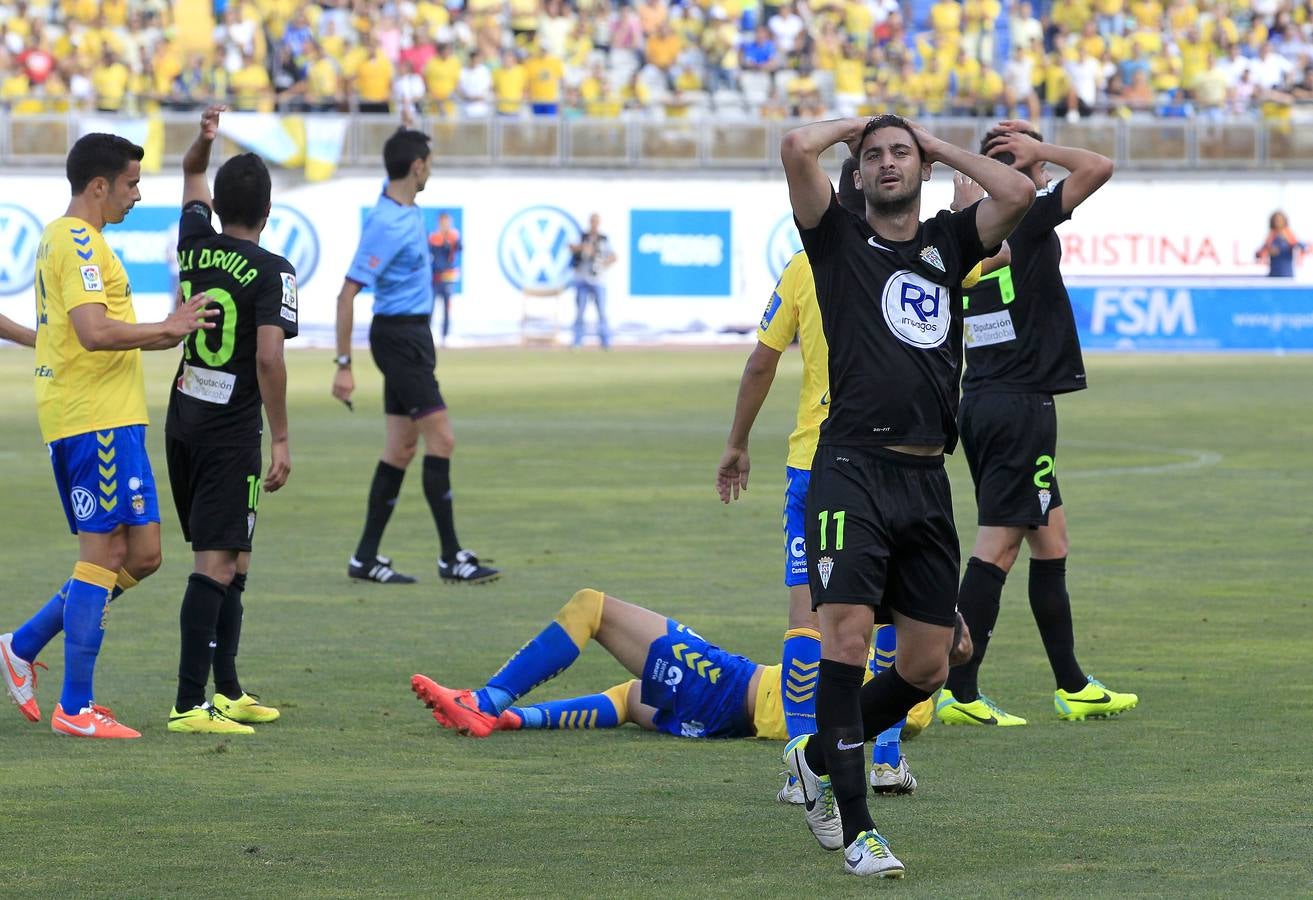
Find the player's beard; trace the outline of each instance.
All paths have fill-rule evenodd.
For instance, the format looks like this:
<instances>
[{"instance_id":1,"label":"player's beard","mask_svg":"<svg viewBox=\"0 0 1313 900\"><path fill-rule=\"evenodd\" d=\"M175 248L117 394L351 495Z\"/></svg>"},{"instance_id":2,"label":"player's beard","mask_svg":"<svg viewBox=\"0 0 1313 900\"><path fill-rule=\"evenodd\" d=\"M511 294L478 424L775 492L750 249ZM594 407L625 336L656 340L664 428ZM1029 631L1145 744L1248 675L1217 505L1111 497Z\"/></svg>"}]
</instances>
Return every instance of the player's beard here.
<instances>
[{"instance_id":1,"label":"player's beard","mask_svg":"<svg viewBox=\"0 0 1313 900\"><path fill-rule=\"evenodd\" d=\"M866 193L868 208L882 216L893 216L910 211L915 205L919 198L920 192L920 182L912 185L899 194L889 195L879 193L878 183L875 191Z\"/></svg>"}]
</instances>

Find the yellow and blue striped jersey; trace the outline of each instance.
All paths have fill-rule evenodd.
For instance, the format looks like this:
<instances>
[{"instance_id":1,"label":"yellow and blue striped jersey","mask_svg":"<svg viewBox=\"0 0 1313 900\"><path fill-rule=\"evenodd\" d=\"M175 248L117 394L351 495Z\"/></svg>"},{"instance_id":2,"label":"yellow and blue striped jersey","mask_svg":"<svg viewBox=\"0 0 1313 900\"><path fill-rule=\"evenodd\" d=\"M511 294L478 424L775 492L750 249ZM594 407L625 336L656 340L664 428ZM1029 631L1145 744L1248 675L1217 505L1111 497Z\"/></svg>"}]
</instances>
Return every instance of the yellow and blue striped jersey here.
<instances>
[{"instance_id":1,"label":"yellow and blue striped jersey","mask_svg":"<svg viewBox=\"0 0 1313 900\"><path fill-rule=\"evenodd\" d=\"M770 348L783 352L797 333L803 358L803 374L795 428L789 437L787 466L810 471L818 440L820 427L828 415L828 347L823 330L810 263L805 253L800 251L793 256L782 273L759 324L757 339Z\"/></svg>"},{"instance_id":2,"label":"yellow and blue striped jersey","mask_svg":"<svg viewBox=\"0 0 1313 900\"><path fill-rule=\"evenodd\" d=\"M148 423L141 350L89 352L81 345L68 315L73 308L92 303L104 304L108 318L130 323L136 323L127 271L98 230L79 218L64 216L47 225L39 244L35 277L37 328L35 382L39 421L44 441L48 443L74 435Z\"/></svg>"}]
</instances>

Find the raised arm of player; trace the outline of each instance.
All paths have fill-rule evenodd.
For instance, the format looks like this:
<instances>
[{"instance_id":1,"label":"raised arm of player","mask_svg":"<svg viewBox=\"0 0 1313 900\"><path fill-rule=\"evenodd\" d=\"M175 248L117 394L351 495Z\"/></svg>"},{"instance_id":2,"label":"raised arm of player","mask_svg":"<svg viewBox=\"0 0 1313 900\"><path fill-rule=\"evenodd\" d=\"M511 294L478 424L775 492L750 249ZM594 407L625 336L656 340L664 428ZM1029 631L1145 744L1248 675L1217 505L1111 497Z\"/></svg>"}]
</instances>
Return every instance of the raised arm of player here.
<instances>
[{"instance_id":1,"label":"raised arm of player","mask_svg":"<svg viewBox=\"0 0 1313 900\"><path fill-rule=\"evenodd\" d=\"M1027 169L1037 161L1052 163L1066 169L1070 174L1063 180L1062 197L1063 212L1069 214L1111 178L1114 171L1114 162L1106 157L1088 150L1063 146L1039 141L1020 130L1009 129L991 139L986 145L986 152L1004 150L1013 154L1018 168ZM1023 122L1004 121L999 127L1007 130L1009 126L1028 124Z\"/></svg>"},{"instance_id":2,"label":"raised arm of player","mask_svg":"<svg viewBox=\"0 0 1313 900\"><path fill-rule=\"evenodd\" d=\"M266 492L278 491L286 482L291 470L288 420L286 404L286 384L287 378L284 354L285 331L282 327L275 325L260 325L257 330L256 366L258 383L271 438L271 460L262 486Z\"/></svg>"},{"instance_id":3,"label":"raised arm of player","mask_svg":"<svg viewBox=\"0 0 1313 900\"><path fill-rule=\"evenodd\" d=\"M351 339L354 322L354 301L362 286L350 278L346 278L338 295L336 317L336 350L338 359L349 358L351 349ZM350 400L354 390L354 380L351 368L349 364L337 366L332 385L332 395L350 408Z\"/></svg>"},{"instance_id":4,"label":"raised arm of player","mask_svg":"<svg viewBox=\"0 0 1313 900\"><path fill-rule=\"evenodd\" d=\"M1034 183L1025 175L999 162L960 148L935 137L919 124L909 122L928 163L940 162L966 175L982 187L988 195L977 208L975 225L982 244L987 249L999 246L1021 220L1034 201L1035 193Z\"/></svg>"},{"instance_id":5,"label":"raised arm of player","mask_svg":"<svg viewBox=\"0 0 1313 900\"><path fill-rule=\"evenodd\" d=\"M212 206L212 198L208 181L208 174L212 145L217 136L220 113L226 110L226 105L211 105L202 114L199 134L184 156L182 165L184 176L183 207L194 201L204 202L208 206Z\"/></svg>"},{"instance_id":6,"label":"raised arm of player","mask_svg":"<svg viewBox=\"0 0 1313 900\"><path fill-rule=\"evenodd\" d=\"M731 429L726 446L718 465L716 484L717 491L723 503L738 499L740 490L747 491L750 466L748 446L751 429L772 385L782 353L758 341L749 357L741 377Z\"/></svg>"},{"instance_id":7,"label":"raised arm of player","mask_svg":"<svg viewBox=\"0 0 1313 900\"><path fill-rule=\"evenodd\" d=\"M954 174L954 197L949 207L951 212L958 212L983 199L986 195L984 190L967 176L959 172ZM1011 258L1009 244L1004 240L999 253L978 263L976 268L963 282L963 289L971 287L982 278L1010 264Z\"/></svg>"},{"instance_id":8,"label":"raised arm of player","mask_svg":"<svg viewBox=\"0 0 1313 900\"><path fill-rule=\"evenodd\" d=\"M0 338L30 347L35 347L36 332L0 314Z\"/></svg>"},{"instance_id":9,"label":"raised arm of player","mask_svg":"<svg viewBox=\"0 0 1313 900\"><path fill-rule=\"evenodd\" d=\"M820 221L830 204L834 191L830 178L821 167L819 158L822 153L837 143L845 143L852 147L860 138L869 119L857 117L813 123L796 128L786 133L781 144L781 157L789 188L790 202L799 226L804 229L814 228Z\"/></svg>"},{"instance_id":10,"label":"raised arm of player","mask_svg":"<svg viewBox=\"0 0 1313 900\"><path fill-rule=\"evenodd\" d=\"M88 351L145 349L159 350L172 348L194 331L214 328L214 323L208 320L218 315L222 311L217 307L208 310L204 308L212 298L206 293L200 293L176 306L164 320L156 323L130 323L110 318L104 305L97 303L85 303L70 310L68 316L81 345Z\"/></svg>"}]
</instances>

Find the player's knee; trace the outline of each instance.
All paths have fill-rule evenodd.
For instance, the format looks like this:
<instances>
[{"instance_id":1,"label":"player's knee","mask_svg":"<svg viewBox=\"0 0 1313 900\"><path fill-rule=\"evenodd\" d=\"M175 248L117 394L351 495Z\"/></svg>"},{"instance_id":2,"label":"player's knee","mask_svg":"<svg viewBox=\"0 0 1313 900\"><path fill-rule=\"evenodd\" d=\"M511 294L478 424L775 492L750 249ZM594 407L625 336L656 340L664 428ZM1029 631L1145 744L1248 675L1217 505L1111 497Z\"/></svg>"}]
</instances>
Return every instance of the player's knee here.
<instances>
[{"instance_id":1,"label":"player's knee","mask_svg":"<svg viewBox=\"0 0 1313 900\"><path fill-rule=\"evenodd\" d=\"M565 630L577 647L582 648L600 629L605 603L605 595L595 589L581 589L561 608L556 617L556 622Z\"/></svg>"},{"instance_id":2,"label":"player's knee","mask_svg":"<svg viewBox=\"0 0 1313 900\"><path fill-rule=\"evenodd\" d=\"M619 726L625 724L633 718L630 714L630 701L638 702L635 696L639 693L633 689L638 685L637 680L631 680L612 687L602 693L610 700L615 708Z\"/></svg>"},{"instance_id":3,"label":"player's knee","mask_svg":"<svg viewBox=\"0 0 1313 900\"><path fill-rule=\"evenodd\" d=\"M451 458L454 452L455 442L454 435L449 432L443 432L435 435L427 441L427 450L430 454L445 458Z\"/></svg>"},{"instance_id":4,"label":"player's knee","mask_svg":"<svg viewBox=\"0 0 1313 900\"><path fill-rule=\"evenodd\" d=\"M869 643L866 635L859 631L853 630L845 633L822 635L823 649L823 656L845 664L856 666L865 666L869 655Z\"/></svg>"},{"instance_id":5,"label":"player's knee","mask_svg":"<svg viewBox=\"0 0 1313 900\"><path fill-rule=\"evenodd\" d=\"M932 692L939 689L946 681L949 670L947 655L922 655L916 658L899 657L895 664L899 674L906 682L923 691Z\"/></svg>"},{"instance_id":6,"label":"player's knee","mask_svg":"<svg viewBox=\"0 0 1313 900\"><path fill-rule=\"evenodd\" d=\"M162 552L157 548L143 551L138 550L126 558L120 567L125 568L134 579L140 581L155 573L162 566Z\"/></svg>"},{"instance_id":7,"label":"player's knee","mask_svg":"<svg viewBox=\"0 0 1313 900\"><path fill-rule=\"evenodd\" d=\"M396 468L403 469L407 468L415 456L417 449L417 441L410 441L393 444L389 444L384 453L383 460L390 465Z\"/></svg>"}]
</instances>

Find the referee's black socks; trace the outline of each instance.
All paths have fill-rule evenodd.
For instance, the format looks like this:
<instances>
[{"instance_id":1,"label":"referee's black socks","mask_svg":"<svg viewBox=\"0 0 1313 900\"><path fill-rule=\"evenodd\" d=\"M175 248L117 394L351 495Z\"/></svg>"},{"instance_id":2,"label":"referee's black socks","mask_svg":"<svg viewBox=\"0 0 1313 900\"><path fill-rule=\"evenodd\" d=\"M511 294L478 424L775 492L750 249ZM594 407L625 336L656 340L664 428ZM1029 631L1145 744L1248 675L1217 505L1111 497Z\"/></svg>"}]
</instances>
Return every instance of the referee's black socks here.
<instances>
[{"instance_id":1,"label":"referee's black socks","mask_svg":"<svg viewBox=\"0 0 1313 900\"><path fill-rule=\"evenodd\" d=\"M226 595L226 586L200 573L192 573L189 578L180 613L181 640L177 695L175 708L180 714L204 703L217 640L216 626Z\"/></svg>"},{"instance_id":2,"label":"referee's black socks","mask_svg":"<svg viewBox=\"0 0 1313 900\"><path fill-rule=\"evenodd\" d=\"M984 657L999 614L1001 596L1008 573L997 566L972 556L968 561L959 592L958 608L970 632L973 645L972 660L951 669L945 686L959 702L968 703L978 699L978 671Z\"/></svg>"},{"instance_id":3,"label":"referee's black socks","mask_svg":"<svg viewBox=\"0 0 1313 900\"><path fill-rule=\"evenodd\" d=\"M450 474L450 458L426 455L423 459L422 476L424 493L431 510L438 533L441 546L441 559L448 562L452 561L461 548L455 531Z\"/></svg>"},{"instance_id":4,"label":"referee's black socks","mask_svg":"<svg viewBox=\"0 0 1313 900\"><path fill-rule=\"evenodd\" d=\"M1087 680L1075 657L1073 628L1069 596L1065 584L1065 557L1054 559L1032 559L1030 563L1029 594L1030 605L1055 677L1057 687L1070 692L1079 691L1087 684Z\"/></svg>"},{"instance_id":5,"label":"referee's black socks","mask_svg":"<svg viewBox=\"0 0 1313 900\"><path fill-rule=\"evenodd\" d=\"M382 536L394 509L405 474L405 468L398 468L380 460L377 465L370 488L365 527L354 557L367 567L376 559Z\"/></svg>"}]
</instances>

